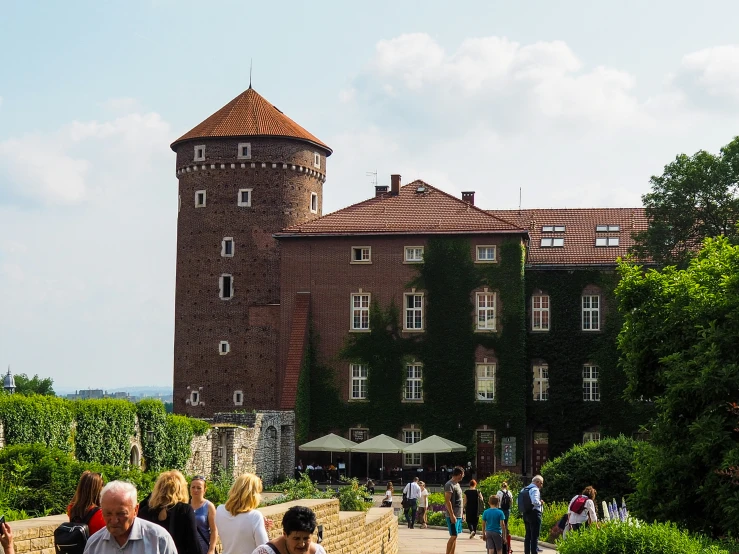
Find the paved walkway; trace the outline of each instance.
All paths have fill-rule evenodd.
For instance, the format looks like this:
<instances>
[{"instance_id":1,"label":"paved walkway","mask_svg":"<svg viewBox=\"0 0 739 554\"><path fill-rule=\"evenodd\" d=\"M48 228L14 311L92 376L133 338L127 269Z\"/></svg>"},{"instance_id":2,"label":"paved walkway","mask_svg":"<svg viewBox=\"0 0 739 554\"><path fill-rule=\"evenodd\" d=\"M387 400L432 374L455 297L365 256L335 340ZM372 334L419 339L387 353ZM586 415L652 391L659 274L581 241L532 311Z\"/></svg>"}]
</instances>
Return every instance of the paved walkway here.
<instances>
[{"instance_id":1,"label":"paved walkway","mask_svg":"<svg viewBox=\"0 0 739 554\"><path fill-rule=\"evenodd\" d=\"M401 524L399 528L399 554L444 554L449 536L447 529L433 528L421 529L417 526L412 530ZM464 554L471 553L482 554L486 553L484 542L477 537L469 540L469 534L466 530L463 535L457 539L457 545L455 554ZM523 542L513 539L512 544L512 553L517 554L524 553ZM554 553L555 550L542 544L543 553Z\"/></svg>"}]
</instances>

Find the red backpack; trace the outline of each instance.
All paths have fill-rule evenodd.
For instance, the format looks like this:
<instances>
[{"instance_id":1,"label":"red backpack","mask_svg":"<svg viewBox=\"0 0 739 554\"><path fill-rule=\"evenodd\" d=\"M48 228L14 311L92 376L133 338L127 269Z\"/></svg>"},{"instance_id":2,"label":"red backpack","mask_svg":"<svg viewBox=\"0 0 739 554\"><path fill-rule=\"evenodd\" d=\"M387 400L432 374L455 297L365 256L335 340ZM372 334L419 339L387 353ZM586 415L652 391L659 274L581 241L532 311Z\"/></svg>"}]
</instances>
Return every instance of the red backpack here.
<instances>
[{"instance_id":1,"label":"red backpack","mask_svg":"<svg viewBox=\"0 0 739 554\"><path fill-rule=\"evenodd\" d=\"M586 503L588 499L588 497L584 495L581 495L574 499L571 503L569 508L572 512L577 514L581 514L585 508Z\"/></svg>"}]
</instances>

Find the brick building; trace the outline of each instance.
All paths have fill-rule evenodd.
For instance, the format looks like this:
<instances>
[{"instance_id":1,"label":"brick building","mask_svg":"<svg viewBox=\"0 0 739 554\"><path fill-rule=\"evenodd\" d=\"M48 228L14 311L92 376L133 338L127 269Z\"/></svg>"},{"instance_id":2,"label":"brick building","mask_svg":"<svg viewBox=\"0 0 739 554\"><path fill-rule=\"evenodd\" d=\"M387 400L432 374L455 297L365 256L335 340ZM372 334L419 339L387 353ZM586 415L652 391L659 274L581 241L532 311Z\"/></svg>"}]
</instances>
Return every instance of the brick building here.
<instances>
[{"instance_id":1,"label":"brick building","mask_svg":"<svg viewBox=\"0 0 739 554\"><path fill-rule=\"evenodd\" d=\"M436 432L466 445L480 476L501 469L535 473L543 461L577 443L623 432L634 433L643 419L644 407L628 405L621 399L624 380L616 364L615 337L620 324L613 300L616 261L632 244L631 234L647 227L643 209L615 209L486 211L475 206L473 191L456 198L419 180L403 186L397 174L365 201L322 217L322 190L330 148L285 116L251 88L171 145L177 154L179 198L174 387L175 411L201 417L228 410L294 410L301 394L314 385L304 374L308 347L315 346L321 364L331 375L338 402L327 423L315 422L316 412L308 416L311 430L334 430L355 441L387 430L409 443ZM429 319L427 290L414 284L432 240L464 240L475 274L484 275L469 292L469 323L473 344L461 370L435 367L423 345ZM403 358L402 381L392 404L374 403L368 383L371 363L345 357L344 350L350 338L370 333L370 305L399 306L399 338L421 345ZM435 414L458 383L464 399L442 418ZM385 465L427 466L430 458L407 454L405 461L388 455ZM392 422L375 419L382 410L396 415ZM354 456L352 465L363 468L364 458ZM311 346L309 328L320 341Z\"/></svg>"}]
</instances>

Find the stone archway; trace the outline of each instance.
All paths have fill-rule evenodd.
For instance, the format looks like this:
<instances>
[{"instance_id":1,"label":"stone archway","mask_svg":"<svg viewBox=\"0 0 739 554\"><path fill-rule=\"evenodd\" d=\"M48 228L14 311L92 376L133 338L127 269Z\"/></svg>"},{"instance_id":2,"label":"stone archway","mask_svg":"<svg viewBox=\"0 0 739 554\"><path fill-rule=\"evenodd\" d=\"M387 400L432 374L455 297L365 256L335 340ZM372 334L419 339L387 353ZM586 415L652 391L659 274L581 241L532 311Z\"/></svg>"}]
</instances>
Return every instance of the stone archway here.
<instances>
[{"instance_id":1,"label":"stone archway","mask_svg":"<svg viewBox=\"0 0 739 554\"><path fill-rule=\"evenodd\" d=\"M134 467L141 468L141 458L140 451L137 444L133 444L130 451L129 463L130 467Z\"/></svg>"}]
</instances>

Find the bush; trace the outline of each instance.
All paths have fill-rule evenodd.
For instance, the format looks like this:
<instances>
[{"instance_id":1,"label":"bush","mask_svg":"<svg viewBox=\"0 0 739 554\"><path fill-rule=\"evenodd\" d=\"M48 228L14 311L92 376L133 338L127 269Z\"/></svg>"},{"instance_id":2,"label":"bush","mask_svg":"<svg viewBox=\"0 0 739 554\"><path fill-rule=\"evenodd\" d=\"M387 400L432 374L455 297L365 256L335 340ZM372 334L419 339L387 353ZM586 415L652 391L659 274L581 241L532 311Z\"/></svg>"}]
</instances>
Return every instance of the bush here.
<instances>
[{"instance_id":1,"label":"bush","mask_svg":"<svg viewBox=\"0 0 739 554\"><path fill-rule=\"evenodd\" d=\"M578 532L568 533L567 538L557 542L557 549L560 554L621 554L625 552L632 554L729 554L729 550L723 549L704 537L693 535L679 529L673 524L654 523L654 524L613 522L601 524L599 528L592 526L585 528Z\"/></svg>"},{"instance_id":2,"label":"bush","mask_svg":"<svg viewBox=\"0 0 739 554\"><path fill-rule=\"evenodd\" d=\"M290 501L308 498L334 498L334 491L321 491L313 482L307 474L303 474L299 480L291 478L281 483L269 487L268 490L275 492L280 492L281 496L271 501L265 502L265 505L277 504Z\"/></svg>"},{"instance_id":3,"label":"bush","mask_svg":"<svg viewBox=\"0 0 739 554\"><path fill-rule=\"evenodd\" d=\"M338 495L341 511L368 511L373 505L373 501L366 501L365 499L370 497L369 493L364 485L359 485L357 478L350 478L347 486L342 486L339 490Z\"/></svg>"},{"instance_id":4,"label":"bush","mask_svg":"<svg viewBox=\"0 0 739 554\"><path fill-rule=\"evenodd\" d=\"M483 497L485 507L488 508L488 500L491 495L495 495L500 488L501 483L505 480L508 484L508 489L511 493L513 497L511 509L511 514L517 514L516 498L519 490L523 487L523 484L520 475L507 471L503 471L491 475L479 482L478 487Z\"/></svg>"},{"instance_id":5,"label":"bush","mask_svg":"<svg viewBox=\"0 0 739 554\"><path fill-rule=\"evenodd\" d=\"M603 500L620 499L634 492L636 486L629 474L633 473L636 450L640 442L621 436L617 438L607 438L600 441L575 446L560 456L545 463L540 471L544 479L543 497L550 501L569 502L574 495L580 493L586 486L591 485L597 490L598 501Z\"/></svg>"},{"instance_id":6,"label":"bush","mask_svg":"<svg viewBox=\"0 0 739 554\"><path fill-rule=\"evenodd\" d=\"M549 533L551 529L567 511L568 507L568 503L556 502L551 503L545 503L542 518L542 523L540 531L539 540L552 543L556 538ZM523 520L518 514L514 515L512 512L509 522L509 531L512 535L523 537L525 534L525 528Z\"/></svg>"}]
</instances>

